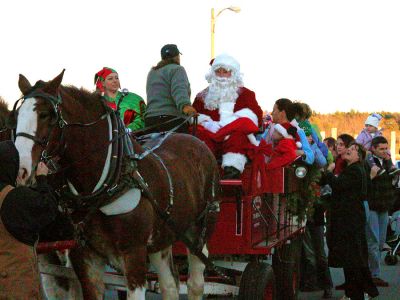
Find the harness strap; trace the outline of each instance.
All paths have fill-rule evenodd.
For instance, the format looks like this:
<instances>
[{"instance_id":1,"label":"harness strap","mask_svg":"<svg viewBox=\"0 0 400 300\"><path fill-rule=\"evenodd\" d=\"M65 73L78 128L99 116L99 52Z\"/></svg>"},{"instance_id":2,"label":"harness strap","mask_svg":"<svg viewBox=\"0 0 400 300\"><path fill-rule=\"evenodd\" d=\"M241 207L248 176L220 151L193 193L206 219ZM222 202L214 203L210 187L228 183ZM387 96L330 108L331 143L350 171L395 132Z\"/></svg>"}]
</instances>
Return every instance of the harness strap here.
<instances>
[{"instance_id":1,"label":"harness strap","mask_svg":"<svg viewBox=\"0 0 400 300\"><path fill-rule=\"evenodd\" d=\"M37 137L24 132L20 132L16 134L16 137L21 136L32 140L41 146L44 147L47 145L47 140L44 139L42 140L38 138Z\"/></svg>"},{"instance_id":2,"label":"harness strap","mask_svg":"<svg viewBox=\"0 0 400 300\"><path fill-rule=\"evenodd\" d=\"M222 270L222 268L215 266L211 260L204 254L200 248L196 246L190 238L184 234L179 233L178 225L176 223L172 218L168 211L162 210L159 204L153 196L147 184L139 172L137 170L131 175L138 183L144 193L152 205L156 212L164 221L166 223L173 233L175 233L178 240L182 241L192 254L196 255L206 267L214 271L224 278L228 280L234 280L231 277L226 275Z\"/></svg>"},{"instance_id":3,"label":"harness strap","mask_svg":"<svg viewBox=\"0 0 400 300\"><path fill-rule=\"evenodd\" d=\"M10 185L8 185L4 187L0 192L0 209L2 205L5 198L8 194L8 193L15 188Z\"/></svg>"}]
</instances>

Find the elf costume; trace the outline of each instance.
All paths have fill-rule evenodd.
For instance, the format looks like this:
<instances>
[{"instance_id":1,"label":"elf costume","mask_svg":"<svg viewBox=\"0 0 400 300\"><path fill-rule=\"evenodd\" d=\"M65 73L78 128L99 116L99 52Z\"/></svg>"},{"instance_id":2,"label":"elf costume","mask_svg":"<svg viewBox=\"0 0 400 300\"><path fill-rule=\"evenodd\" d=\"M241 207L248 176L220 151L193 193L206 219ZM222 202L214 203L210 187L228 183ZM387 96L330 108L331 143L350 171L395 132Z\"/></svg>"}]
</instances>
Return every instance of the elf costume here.
<instances>
[{"instance_id":1,"label":"elf costume","mask_svg":"<svg viewBox=\"0 0 400 300\"><path fill-rule=\"evenodd\" d=\"M96 73L94 81L95 81L96 89L103 93L103 96L106 101L106 104L113 109L116 110L118 102L119 102L122 96L123 98L119 105L120 115L124 122L125 126L133 131L140 129L144 127L144 115L146 107L143 99L138 95L134 93L129 92L124 96L119 90L115 98L112 98L104 94L104 83L105 79L109 74L114 73L118 73L113 69L105 67L97 73Z\"/></svg>"}]
</instances>

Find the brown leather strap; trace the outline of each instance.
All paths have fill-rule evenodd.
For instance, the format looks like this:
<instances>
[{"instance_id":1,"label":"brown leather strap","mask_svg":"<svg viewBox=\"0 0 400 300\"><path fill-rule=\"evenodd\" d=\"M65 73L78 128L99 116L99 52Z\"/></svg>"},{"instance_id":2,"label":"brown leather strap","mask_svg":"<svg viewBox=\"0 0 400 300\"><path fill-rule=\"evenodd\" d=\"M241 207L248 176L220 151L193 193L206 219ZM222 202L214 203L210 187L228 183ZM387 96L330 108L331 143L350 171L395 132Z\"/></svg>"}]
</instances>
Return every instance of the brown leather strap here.
<instances>
[{"instance_id":1,"label":"brown leather strap","mask_svg":"<svg viewBox=\"0 0 400 300\"><path fill-rule=\"evenodd\" d=\"M15 188L10 185L8 185L4 187L0 192L0 209L1 207L3 202L8 193L13 189Z\"/></svg>"}]
</instances>

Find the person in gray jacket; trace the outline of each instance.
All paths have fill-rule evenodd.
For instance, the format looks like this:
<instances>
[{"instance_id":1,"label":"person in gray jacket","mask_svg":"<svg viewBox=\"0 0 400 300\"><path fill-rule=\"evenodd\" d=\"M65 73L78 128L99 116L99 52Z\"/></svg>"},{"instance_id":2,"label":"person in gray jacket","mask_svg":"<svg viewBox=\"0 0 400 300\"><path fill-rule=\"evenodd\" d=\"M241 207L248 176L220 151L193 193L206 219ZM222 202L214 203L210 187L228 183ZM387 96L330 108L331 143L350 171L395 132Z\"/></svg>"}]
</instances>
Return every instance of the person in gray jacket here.
<instances>
[{"instance_id":1,"label":"person in gray jacket","mask_svg":"<svg viewBox=\"0 0 400 300\"><path fill-rule=\"evenodd\" d=\"M145 115L145 127L153 126L150 131L155 132L168 131L182 124L179 128L176 128L176 132L189 133L189 124L185 120L187 115L195 115L196 111L192 106L190 100L191 91L189 81L185 70L180 64L180 53L176 45L172 44L167 44L162 47L161 52L161 56L162 60L155 66L150 71L147 78L146 90L147 94L147 109Z\"/></svg>"}]
</instances>

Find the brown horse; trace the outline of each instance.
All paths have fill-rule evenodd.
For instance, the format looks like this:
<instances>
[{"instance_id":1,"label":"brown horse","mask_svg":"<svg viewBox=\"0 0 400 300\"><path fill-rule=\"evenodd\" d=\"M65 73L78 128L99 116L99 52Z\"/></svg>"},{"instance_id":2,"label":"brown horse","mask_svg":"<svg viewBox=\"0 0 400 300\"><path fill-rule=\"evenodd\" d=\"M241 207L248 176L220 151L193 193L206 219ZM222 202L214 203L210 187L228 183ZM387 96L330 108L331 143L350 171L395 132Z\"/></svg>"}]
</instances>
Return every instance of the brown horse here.
<instances>
[{"instance_id":1,"label":"brown horse","mask_svg":"<svg viewBox=\"0 0 400 300\"><path fill-rule=\"evenodd\" d=\"M8 128L7 123L8 117L10 113L9 109L8 111L8 106L6 101L1 97L0 98L0 141L11 140L11 129Z\"/></svg>"},{"instance_id":2,"label":"brown horse","mask_svg":"<svg viewBox=\"0 0 400 300\"><path fill-rule=\"evenodd\" d=\"M121 195L113 196L100 209L92 209L99 198L89 197L102 189L113 159L111 139L112 135L110 115L99 96L77 88L61 86L64 71L50 82L38 81L33 88L25 77L20 74L19 87L25 97L17 113L16 146L20 153L20 175L26 178L32 178L32 172L46 149L47 155L58 156L63 176L75 198L87 197L90 208L79 207L78 203L72 203L72 218L80 220L86 242L85 246L73 249L70 255L74 269L80 281L85 299L101 299L105 289L102 279L105 263L111 264L126 276L129 299L144 299L148 256L158 273L163 299L178 299L179 281L173 264L172 247L175 240L184 235L193 241L204 254L208 255L205 240L209 237L215 222L217 209L209 209L216 203L219 186L218 168L214 157L205 144L193 136L184 134L173 134L157 138L144 148L133 140L137 160L135 172L144 178L146 189L132 187ZM190 299L202 299L204 286L204 265L194 253L188 250L189 267L188 294ZM162 218L157 211L170 218ZM121 169L126 171L126 163Z\"/></svg>"}]
</instances>

